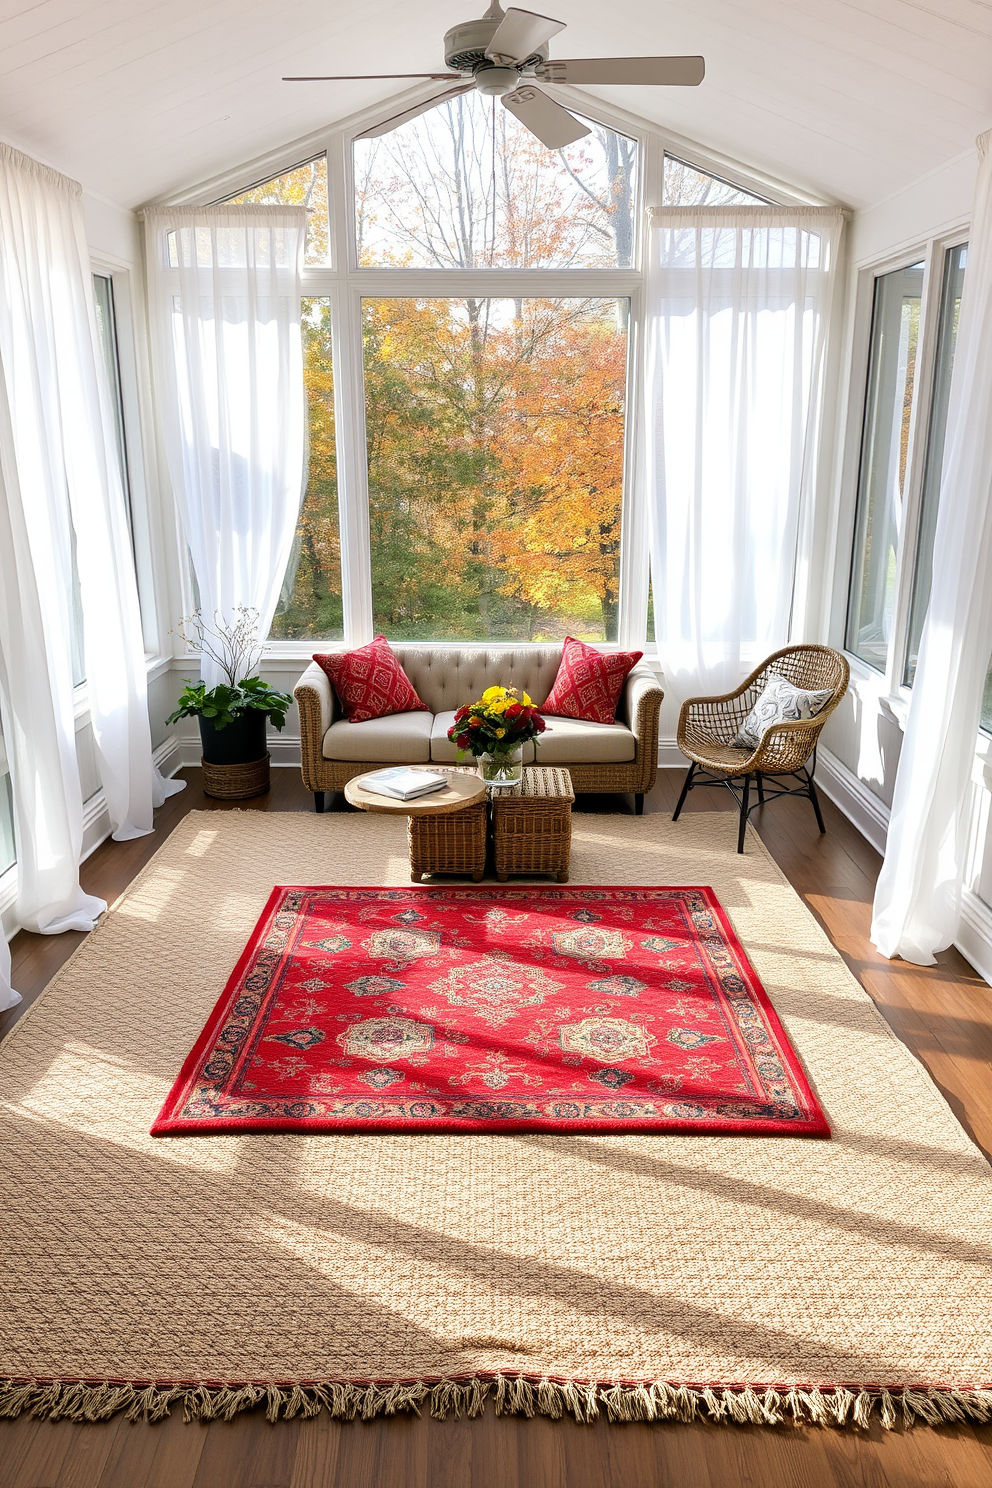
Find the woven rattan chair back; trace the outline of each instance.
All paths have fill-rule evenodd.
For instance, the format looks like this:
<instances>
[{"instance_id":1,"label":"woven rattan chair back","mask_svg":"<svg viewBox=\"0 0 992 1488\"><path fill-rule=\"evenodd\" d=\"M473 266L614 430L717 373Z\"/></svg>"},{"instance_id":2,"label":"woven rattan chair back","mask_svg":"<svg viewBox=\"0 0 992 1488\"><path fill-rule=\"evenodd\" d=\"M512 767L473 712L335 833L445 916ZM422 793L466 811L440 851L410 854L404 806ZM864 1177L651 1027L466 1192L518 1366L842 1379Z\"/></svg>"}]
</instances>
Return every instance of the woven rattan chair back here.
<instances>
[{"instance_id":1,"label":"woven rattan chair back","mask_svg":"<svg viewBox=\"0 0 992 1488\"><path fill-rule=\"evenodd\" d=\"M766 659L735 691L718 697L689 699L682 705L677 734L678 748L691 762L673 820L677 820L689 790L696 784L727 783L742 807L738 851L742 851L748 812L766 801L764 777L799 774L803 783L795 790L776 789L771 794L800 794L811 799L821 832L825 830L809 763L813 757L821 730L847 690L850 672L846 657L831 648L812 643L783 648ZM808 691L831 690L831 696L825 707L812 719L784 721L767 729L756 747L743 747L738 741L740 729L773 674L785 678L796 687ZM758 801L749 806L750 778L757 778ZM743 782L740 792L730 783L737 778ZM700 768L710 778L696 780Z\"/></svg>"}]
</instances>

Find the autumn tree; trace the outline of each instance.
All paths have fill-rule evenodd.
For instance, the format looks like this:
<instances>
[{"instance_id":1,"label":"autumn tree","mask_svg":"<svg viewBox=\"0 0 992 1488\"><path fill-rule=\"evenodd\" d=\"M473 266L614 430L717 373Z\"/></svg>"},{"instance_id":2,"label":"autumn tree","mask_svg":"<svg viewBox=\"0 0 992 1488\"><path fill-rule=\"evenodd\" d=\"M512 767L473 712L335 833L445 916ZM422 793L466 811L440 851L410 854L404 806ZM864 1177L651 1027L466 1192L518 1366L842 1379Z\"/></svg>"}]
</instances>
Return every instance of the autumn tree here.
<instances>
[{"instance_id":1,"label":"autumn tree","mask_svg":"<svg viewBox=\"0 0 992 1488\"><path fill-rule=\"evenodd\" d=\"M394 637L546 638L574 631L591 639L616 635L626 347L626 301L585 299L381 298L369 295L363 306L365 403L375 626ZM447 269L626 267L633 258L636 149L632 141L600 127L565 151L549 152L513 116L474 92L455 98L376 140L355 141L356 231L363 266ZM341 597L328 308L313 300L304 318L310 424L310 477L298 526L296 553L273 631L284 636L340 634ZM304 200L311 210L308 258L326 253L326 182L315 163L244 194L243 200Z\"/></svg>"}]
</instances>

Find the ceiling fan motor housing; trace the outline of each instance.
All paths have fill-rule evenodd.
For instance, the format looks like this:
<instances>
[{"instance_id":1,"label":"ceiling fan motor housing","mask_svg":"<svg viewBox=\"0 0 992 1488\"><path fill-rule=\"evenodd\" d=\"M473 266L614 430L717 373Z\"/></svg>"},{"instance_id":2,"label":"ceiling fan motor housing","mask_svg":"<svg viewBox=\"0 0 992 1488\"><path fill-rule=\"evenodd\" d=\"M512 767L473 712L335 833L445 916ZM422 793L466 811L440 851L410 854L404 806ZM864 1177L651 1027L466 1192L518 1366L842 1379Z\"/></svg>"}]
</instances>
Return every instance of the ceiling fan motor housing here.
<instances>
[{"instance_id":1,"label":"ceiling fan motor housing","mask_svg":"<svg viewBox=\"0 0 992 1488\"><path fill-rule=\"evenodd\" d=\"M513 69L496 68L496 64L486 55L486 51L503 17L476 19L453 27L444 35L444 63L453 70L474 75L494 69L502 72L511 70L518 74L523 70L530 70L547 60L548 52L547 44L536 49L526 60L514 62ZM480 85L481 91L490 91L497 94L508 90L500 86L487 89Z\"/></svg>"}]
</instances>

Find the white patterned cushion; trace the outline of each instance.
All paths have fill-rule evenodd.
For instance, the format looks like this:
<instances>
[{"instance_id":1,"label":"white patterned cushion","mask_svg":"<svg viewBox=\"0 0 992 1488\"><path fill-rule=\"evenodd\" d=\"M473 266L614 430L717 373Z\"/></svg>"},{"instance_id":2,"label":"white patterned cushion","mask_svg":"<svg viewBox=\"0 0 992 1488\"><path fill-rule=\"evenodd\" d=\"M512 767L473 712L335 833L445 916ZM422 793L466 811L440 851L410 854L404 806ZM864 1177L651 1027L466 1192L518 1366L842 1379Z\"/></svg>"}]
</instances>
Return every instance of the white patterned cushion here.
<instances>
[{"instance_id":1,"label":"white patterned cushion","mask_svg":"<svg viewBox=\"0 0 992 1488\"><path fill-rule=\"evenodd\" d=\"M733 741L739 747L753 749L757 747L768 728L777 723L788 720L809 720L816 716L828 703L834 694L832 689L810 691L796 687L785 677L771 673L764 689Z\"/></svg>"}]
</instances>

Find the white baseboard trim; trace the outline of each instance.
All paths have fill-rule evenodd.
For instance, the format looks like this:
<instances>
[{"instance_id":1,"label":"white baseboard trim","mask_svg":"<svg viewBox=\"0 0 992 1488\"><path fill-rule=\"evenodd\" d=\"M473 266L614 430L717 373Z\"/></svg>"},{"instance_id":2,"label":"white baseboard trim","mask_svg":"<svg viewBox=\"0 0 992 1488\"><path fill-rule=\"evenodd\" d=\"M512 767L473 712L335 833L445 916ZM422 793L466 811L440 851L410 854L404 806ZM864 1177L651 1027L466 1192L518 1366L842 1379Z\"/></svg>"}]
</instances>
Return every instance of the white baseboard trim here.
<instances>
[{"instance_id":1,"label":"white baseboard trim","mask_svg":"<svg viewBox=\"0 0 992 1488\"><path fill-rule=\"evenodd\" d=\"M104 793L101 788L84 805L84 824L83 847L80 862L85 861L112 832ZM164 776L171 777L182 765L178 739L174 735L169 737L153 750L152 757L153 763Z\"/></svg>"},{"instance_id":2,"label":"white baseboard trim","mask_svg":"<svg viewBox=\"0 0 992 1488\"><path fill-rule=\"evenodd\" d=\"M970 890L965 889L962 896L961 915L954 945L988 983L992 983L992 908Z\"/></svg>"},{"instance_id":3,"label":"white baseboard trim","mask_svg":"<svg viewBox=\"0 0 992 1488\"><path fill-rule=\"evenodd\" d=\"M270 757L270 764L274 767L301 767L301 740L299 735L271 735L267 736L267 745ZM180 762L175 768L199 768L201 763L201 748L199 736L182 735L176 742Z\"/></svg>"},{"instance_id":4,"label":"white baseboard trim","mask_svg":"<svg viewBox=\"0 0 992 1488\"><path fill-rule=\"evenodd\" d=\"M684 770L688 768L688 762L677 746L675 738L663 738L659 740L658 759L658 769L673 769Z\"/></svg>"},{"instance_id":5,"label":"white baseboard trim","mask_svg":"<svg viewBox=\"0 0 992 1488\"><path fill-rule=\"evenodd\" d=\"M839 759L828 750L821 747L817 756L816 783L879 853L884 854L890 809Z\"/></svg>"},{"instance_id":6,"label":"white baseboard trim","mask_svg":"<svg viewBox=\"0 0 992 1488\"><path fill-rule=\"evenodd\" d=\"M101 788L83 805L83 844L80 862L84 861L110 836L111 826L104 793ZM17 872L16 864L0 880L0 925L7 940L11 940L20 928L13 917L13 905L17 892ZM153 751L153 762L163 775L170 777L182 766L178 740L173 734Z\"/></svg>"},{"instance_id":7,"label":"white baseboard trim","mask_svg":"<svg viewBox=\"0 0 992 1488\"><path fill-rule=\"evenodd\" d=\"M821 749L818 755L817 784L880 854L884 855L890 809L841 761L827 750ZM954 945L985 981L992 984L992 909L972 891L965 889L962 896L961 913Z\"/></svg>"},{"instance_id":8,"label":"white baseboard trim","mask_svg":"<svg viewBox=\"0 0 992 1488\"><path fill-rule=\"evenodd\" d=\"M183 767L182 752L179 739L176 734L172 734L161 744L153 750L153 763L166 778L170 778L175 775L177 771Z\"/></svg>"}]
</instances>

